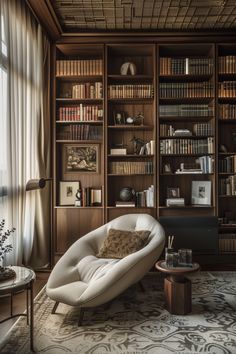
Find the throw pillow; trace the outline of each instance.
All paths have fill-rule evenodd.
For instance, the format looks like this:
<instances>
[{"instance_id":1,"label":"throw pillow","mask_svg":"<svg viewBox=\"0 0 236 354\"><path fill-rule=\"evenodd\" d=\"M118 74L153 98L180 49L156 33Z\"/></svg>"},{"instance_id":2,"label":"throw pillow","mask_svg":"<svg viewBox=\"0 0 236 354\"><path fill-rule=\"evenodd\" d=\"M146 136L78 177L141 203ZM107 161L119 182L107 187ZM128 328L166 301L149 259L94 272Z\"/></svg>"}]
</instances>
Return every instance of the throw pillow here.
<instances>
[{"instance_id":1,"label":"throw pillow","mask_svg":"<svg viewBox=\"0 0 236 354\"><path fill-rule=\"evenodd\" d=\"M111 228L108 233L107 237L105 238L97 256L103 258L116 258L120 259L125 257L130 254L139 250L146 244L150 231L145 230L137 231L131 231L119 230Z\"/></svg>"}]
</instances>

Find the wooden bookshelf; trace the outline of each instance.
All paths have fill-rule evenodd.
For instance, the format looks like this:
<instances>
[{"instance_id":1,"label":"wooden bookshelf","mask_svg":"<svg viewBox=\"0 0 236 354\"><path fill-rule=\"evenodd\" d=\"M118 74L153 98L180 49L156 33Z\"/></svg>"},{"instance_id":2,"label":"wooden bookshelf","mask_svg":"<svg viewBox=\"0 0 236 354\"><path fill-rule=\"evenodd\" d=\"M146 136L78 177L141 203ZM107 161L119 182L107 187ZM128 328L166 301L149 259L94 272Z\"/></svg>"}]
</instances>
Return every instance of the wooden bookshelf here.
<instances>
[{"instance_id":1,"label":"wooden bookshelf","mask_svg":"<svg viewBox=\"0 0 236 354\"><path fill-rule=\"evenodd\" d=\"M219 189L227 181L233 184L236 168L232 168L236 154L236 94L233 82L236 82L236 45L230 43L220 44L204 40L202 44L178 41L168 42L153 39L143 44L136 38L133 42L129 39L112 41L112 37L101 44L98 38L88 45L77 39L73 42L55 43L54 57L55 67L53 98L54 222L54 251L56 260L79 237L118 216L130 213L148 213L156 218L165 217L218 217L220 222L219 227L219 250L214 246L214 254L231 254L235 252L234 247L230 248L226 233L231 241L236 232L236 222L235 195ZM60 205L60 185L61 181L70 183L80 181L82 188L102 188L101 206L88 206ZM75 170L69 162L71 150L74 146L75 154L80 154L80 149L89 149L95 153L95 172L80 168L75 160ZM199 186L210 181L211 205L192 205L192 182L199 182ZM186 205L179 207L166 207L167 188L178 189L180 197L184 198ZM120 191L129 186L134 192L135 207L115 206L120 199ZM141 171L141 167L146 165L152 168L145 172ZM125 63L130 63L126 73L122 72ZM163 153L163 144L169 147ZM111 149L123 149L119 151L112 153ZM186 136L186 129L191 134ZM195 173L200 168L203 172ZM112 171L111 164L116 167Z\"/></svg>"}]
</instances>

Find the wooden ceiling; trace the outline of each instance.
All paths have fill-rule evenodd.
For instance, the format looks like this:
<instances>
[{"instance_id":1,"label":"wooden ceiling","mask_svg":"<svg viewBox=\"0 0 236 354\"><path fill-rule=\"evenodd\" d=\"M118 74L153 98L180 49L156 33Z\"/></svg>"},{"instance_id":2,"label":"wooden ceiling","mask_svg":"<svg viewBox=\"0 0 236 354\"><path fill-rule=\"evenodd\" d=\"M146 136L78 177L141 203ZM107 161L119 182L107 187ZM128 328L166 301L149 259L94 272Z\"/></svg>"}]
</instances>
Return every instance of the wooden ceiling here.
<instances>
[{"instance_id":1,"label":"wooden ceiling","mask_svg":"<svg viewBox=\"0 0 236 354\"><path fill-rule=\"evenodd\" d=\"M101 1L97 0L21 0L26 2L36 17L45 29L52 40L56 40L66 36L81 35L106 35L123 34L128 35L134 33L138 35L151 34L158 34L163 35L170 34L174 35L195 33L196 34L204 33L207 34L214 33L218 35L221 33L227 33L232 36L236 33L236 0L105 0Z\"/></svg>"},{"instance_id":2,"label":"wooden ceiling","mask_svg":"<svg viewBox=\"0 0 236 354\"><path fill-rule=\"evenodd\" d=\"M188 30L193 30L236 29L236 0L105 0L101 1L97 0L50 0L51 5L54 10L63 32L75 32L97 30Z\"/></svg>"}]
</instances>

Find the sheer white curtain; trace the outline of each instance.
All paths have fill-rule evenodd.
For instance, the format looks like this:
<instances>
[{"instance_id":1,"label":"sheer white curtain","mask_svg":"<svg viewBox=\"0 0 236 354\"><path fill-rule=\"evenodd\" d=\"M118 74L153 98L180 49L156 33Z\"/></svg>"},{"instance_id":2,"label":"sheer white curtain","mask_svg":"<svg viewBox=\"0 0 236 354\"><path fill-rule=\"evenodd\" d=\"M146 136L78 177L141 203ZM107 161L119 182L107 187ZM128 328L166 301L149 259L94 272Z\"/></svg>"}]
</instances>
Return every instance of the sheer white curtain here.
<instances>
[{"instance_id":1,"label":"sheer white curtain","mask_svg":"<svg viewBox=\"0 0 236 354\"><path fill-rule=\"evenodd\" d=\"M37 266L46 266L48 261L49 237L50 230L48 226L50 214L48 195L48 190L33 192L25 192L25 186L28 179L48 176L49 170L49 118L46 114L44 104L45 97L43 76L44 72L45 48L48 49L48 44L42 33L41 27L36 22L27 8L24 1L18 0L1 0L1 37L5 34L4 43L6 47L6 84L1 83L6 97L4 97L6 109L0 107L0 115L5 118L0 118L0 128L3 127L0 132L0 140L4 137L1 147L2 153L0 164L0 169L6 170L0 181L0 187L7 187L7 197L0 197L0 217L4 216L7 226L16 228L15 234L12 238L14 252L8 258L7 262L16 264L29 263L32 255L33 247L38 246L38 255ZM46 199L47 206L43 205L42 198ZM44 191L46 196L41 196ZM4 53L0 54L4 59Z\"/></svg>"}]
</instances>

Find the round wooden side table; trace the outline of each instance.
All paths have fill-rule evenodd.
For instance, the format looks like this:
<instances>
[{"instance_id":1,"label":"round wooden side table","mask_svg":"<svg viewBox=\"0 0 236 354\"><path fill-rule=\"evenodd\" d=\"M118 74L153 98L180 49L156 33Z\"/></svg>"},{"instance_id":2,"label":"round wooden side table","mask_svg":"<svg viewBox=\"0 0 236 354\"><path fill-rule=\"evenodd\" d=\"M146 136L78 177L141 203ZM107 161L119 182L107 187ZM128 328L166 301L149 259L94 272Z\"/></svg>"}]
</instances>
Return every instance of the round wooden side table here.
<instances>
[{"instance_id":1,"label":"round wooden side table","mask_svg":"<svg viewBox=\"0 0 236 354\"><path fill-rule=\"evenodd\" d=\"M0 295L10 295L10 316L1 321L0 320L0 324L12 318L19 316L27 316L27 323L30 328L30 346L32 351L34 351L33 344L33 284L35 279L35 275L34 271L25 267L21 266L13 266L9 267L15 271L15 277L0 282ZM22 290L26 291L26 313L13 314L13 295Z\"/></svg>"},{"instance_id":2,"label":"round wooden side table","mask_svg":"<svg viewBox=\"0 0 236 354\"><path fill-rule=\"evenodd\" d=\"M193 263L191 267L176 267L170 268L166 266L166 262L163 260L159 260L155 265L156 269L166 274L167 275L164 281L164 290L167 310L172 314L181 315L185 315L191 312L192 308L192 299L191 280L190 280L184 276L188 273L199 271L200 267L198 263Z\"/></svg>"}]
</instances>

